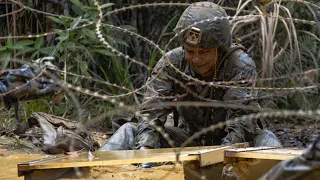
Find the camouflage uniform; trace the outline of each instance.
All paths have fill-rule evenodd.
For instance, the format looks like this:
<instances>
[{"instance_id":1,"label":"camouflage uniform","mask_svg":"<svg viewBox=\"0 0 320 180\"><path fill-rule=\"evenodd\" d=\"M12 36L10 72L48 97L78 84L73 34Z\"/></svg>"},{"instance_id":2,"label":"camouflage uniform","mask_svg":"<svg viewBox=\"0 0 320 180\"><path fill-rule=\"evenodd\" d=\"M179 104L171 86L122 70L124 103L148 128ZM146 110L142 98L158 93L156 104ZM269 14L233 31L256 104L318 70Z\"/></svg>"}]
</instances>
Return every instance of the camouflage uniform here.
<instances>
[{"instance_id":1,"label":"camouflage uniform","mask_svg":"<svg viewBox=\"0 0 320 180\"><path fill-rule=\"evenodd\" d=\"M31 100L38 99L42 97L51 96L57 93L61 88L57 84L48 82L36 76L46 67L47 69L41 77L46 77L48 73L51 76L47 79L58 78L59 74L52 70L58 68L52 64L48 59L50 58L41 58L34 61L32 66L26 64L21 67L22 68L10 70L2 72L1 76L4 76L3 80L0 81L0 93L2 93L0 97L0 101L3 101L7 108L9 108L13 105L15 109L16 117L18 120L18 101L23 100ZM35 79L31 81L34 77Z\"/></svg>"},{"instance_id":2,"label":"camouflage uniform","mask_svg":"<svg viewBox=\"0 0 320 180\"><path fill-rule=\"evenodd\" d=\"M149 123L151 120L156 126L164 127L167 117L173 110L160 105L165 101L204 101L203 98L221 101L230 101L237 100L238 104L252 105L258 108L260 107L258 103L254 101L246 101L243 99L257 96L257 90L231 89L211 87L197 83L190 83L191 80L175 71L165 60L167 60L183 73L189 76L197 78L198 76L193 70L185 58L183 47L179 47L168 52L159 60L152 73L149 79L144 101L142 105L142 112L143 116L147 117L148 121L142 121L136 126L126 124L125 127L121 127L108 142L116 144L125 139L130 131L134 137L130 138L130 142L122 143L130 146L130 149L138 149L141 147L146 146L154 148L169 147L159 133ZM216 81L236 81L257 78L256 65L244 50L231 43L231 36L229 23L227 19L212 19L199 24L194 25L193 23L215 17L226 17L227 15L222 8L213 3L207 2L198 2L196 7L192 5L184 11L175 29L176 35L185 28L195 27L201 29L201 33L198 46L201 48L212 48L217 47L219 54L218 64L213 71L216 71ZM183 106L176 108L180 117L178 127L165 127L165 130L178 146L194 133L213 124L250 113L246 111L222 108L200 107L191 106ZM281 146L280 142L273 133L260 127L257 122L259 120L253 120L249 122L240 122L225 129L220 129L206 134L193 141L189 146L229 144L245 142L250 141L252 146ZM186 41L186 35L189 31L185 31L178 36L182 43ZM249 82L248 83L234 84L234 86L251 87L256 84ZM176 80L187 86L188 91L183 87L174 81ZM106 144L101 150L110 150L111 146ZM170 100L165 100L161 97L169 97L178 97ZM159 105L155 107L148 106L151 104ZM197 94L197 97L191 94Z\"/></svg>"},{"instance_id":3,"label":"camouflage uniform","mask_svg":"<svg viewBox=\"0 0 320 180\"><path fill-rule=\"evenodd\" d=\"M305 180L318 179L320 176L320 136L318 136L318 137L314 143L301 155L296 157L296 158L284 161L283 161L275 166L270 170L262 177L261 176L260 180L268 180L293 179L298 179Z\"/></svg>"}]
</instances>

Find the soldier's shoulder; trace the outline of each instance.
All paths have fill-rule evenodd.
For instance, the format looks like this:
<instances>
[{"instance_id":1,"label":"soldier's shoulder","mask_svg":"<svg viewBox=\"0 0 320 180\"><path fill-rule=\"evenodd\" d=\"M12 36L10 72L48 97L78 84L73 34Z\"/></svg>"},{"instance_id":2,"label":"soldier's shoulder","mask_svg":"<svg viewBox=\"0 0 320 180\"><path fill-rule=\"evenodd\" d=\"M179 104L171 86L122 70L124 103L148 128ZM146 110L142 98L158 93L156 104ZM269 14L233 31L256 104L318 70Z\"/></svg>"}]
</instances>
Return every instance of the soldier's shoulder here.
<instances>
[{"instance_id":1,"label":"soldier's shoulder","mask_svg":"<svg viewBox=\"0 0 320 180\"><path fill-rule=\"evenodd\" d=\"M182 48L183 47L180 47L173 49L169 51L165 54L165 56L168 60L171 63L176 65L181 63L183 61L184 57L184 52Z\"/></svg>"},{"instance_id":2,"label":"soldier's shoulder","mask_svg":"<svg viewBox=\"0 0 320 180\"><path fill-rule=\"evenodd\" d=\"M233 78L239 73L247 72L254 73L256 72L256 67L255 63L246 52L244 47L242 46L237 45L233 45L223 58L222 72L223 79L228 80L229 80Z\"/></svg>"},{"instance_id":3,"label":"soldier's shoulder","mask_svg":"<svg viewBox=\"0 0 320 180\"><path fill-rule=\"evenodd\" d=\"M232 66L242 67L247 68L256 68L255 62L252 59L246 52L244 47L241 45L233 45L231 48L232 52L229 55L227 59L228 59L228 64Z\"/></svg>"},{"instance_id":4,"label":"soldier's shoulder","mask_svg":"<svg viewBox=\"0 0 320 180\"><path fill-rule=\"evenodd\" d=\"M164 62L168 62L167 61L179 69L181 68L183 63L184 55L182 47L178 47L178 48L173 49L169 51L159 60L154 68L153 72L156 73L162 68L164 68L164 70L168 70L170 69L170 65L167 63Z\"/></svg>"}]
</instances>

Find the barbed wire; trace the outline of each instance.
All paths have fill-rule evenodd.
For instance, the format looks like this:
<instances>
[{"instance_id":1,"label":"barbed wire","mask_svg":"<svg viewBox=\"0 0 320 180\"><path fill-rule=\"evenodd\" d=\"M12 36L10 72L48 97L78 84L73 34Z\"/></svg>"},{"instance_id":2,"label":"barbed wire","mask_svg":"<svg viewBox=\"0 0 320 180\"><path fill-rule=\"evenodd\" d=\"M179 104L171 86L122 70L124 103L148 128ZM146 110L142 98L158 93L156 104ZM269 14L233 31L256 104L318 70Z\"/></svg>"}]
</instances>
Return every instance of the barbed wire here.
<instances>
[{"instance_id":1,"label":"barbed wire","mask_svg":"<svg viewBox=\"0 0 320 180\"><path fill-rule=\"evenodd\" d=\"M254 119L272 117L306 117L318 120L320 119L320 109L312 110L278 110L269 108L259 107L252 105L242 104L243 102L257 100L274 96L281 96L296 92L306 92L310 90L316 90L320 87L316 81L313 85L289 87L263 87L261 83L270 81L289 80L294 79L299 82L299 78L312 80L313 76L318 76L319 68L307 70L303 72L288 74L279 77L261 78L256 78L241 80L237 80L208 82L200 80L181 71L178 67L171 63L166 54L170 44L189 27L182 30L169 40L163 49L156 43L139 34L118 26L103 23L104 18L118 13L141 8L158 7L188 6L192 3L175 3L171 2L167 3L159 3L131 5L127 7L111 10L104 14L98 0L93 0L99 14L96 21L91 21L88 19L82 19L80 23L86 23L74 27L41 34L36 34L20 36L12 36L0 37L0 39L21 39L36 38L63 32L70 32L94 25L97 38L109 50L117 56L126 61L130 61L148 70L153 68L136 59L132 58L128 55L111 46L104 37L102 26L115 30L121 31L131 37L135 37L150 45L160 52L163 57L164 61L161 67L145 84L140 87L133 89L103 80L92 77L88 77L74 73L55 69L51 70L63 75L69 75L94 82L99 83L125 91L123 94L110 95L90 89L74 85L70 83L52 78L45 80L58 85L68 92L78 109L78 115L81 121L81 105L74 94L76 92L100 99L114 105L115 111L110 111L101 115L86 124L91 124L113 114L127 112L132 113L141 120L146 121L166 140L176 154L176 163L180 163L179 156L182 150L190 143L199 138L204 134L219 129L244 121L246 122ZM148 108L173 108L185 107L206 108L219 108L252 111L253 113L214 124L204 128L190 136L180 147L175 147L175 142L165 130L163 126L158 126L155 122L144 115L139 106L129 105L120 99L130 95L143 95L143 90L147 88L154 80L158 78L167 66L171 68L177 73L188 80L188 84L173 77L166 77L185 90L186 93L172 96L158 96L156 100L162 102L148 103ZM275 94L264 96L254 96L237 100L221 101L203 97L193 91L190 86L207 86L211 88L233 89L237 90L264 91ZM299 23L314 25L320 24L319 22L309 20L276 16L272 16L268 14L251 14L235 17L230 16L218 18L207 19L196 23L190 26L205 22L226 19L235 21L244 19L260 17L277 18L293 21ZM61 18L76 19L72 17L58 15L41 11L27 6L20 2L9 0L18 5L20 9L9 13L0 15L0 17L8 16L26 10L49 16ZM1 98L4 96L27 86L32 82L38 79L44 74L48 73L45 67L36 77L32 78L24 84L4 93L0 93ZM189 93L199 101L179 101L175 102L175 100L184 98ZM281 2L286 1L302 3L313 6L319 9L318 5L306 1L298 0L282 0ZM245 87L245 83L256 83L261 85L262 87L255 86ZM237 10L237 8L223 7L224 9L233 10ZM255 11L242 10L245 13L255 13ZM277 3L277 0L270 3Z\"/></svg>"},{"instance_id":2,"label":"barbed wire","mask_svg":"<svg viewBox=\"0 0 320 180\"><path fill-rule=\"evenodd\" d=\"M284 77L278 77L272 78L258 79L238 81L232 81L210 82L205 82L184 74L183 75L190 79L203 85L207 84L207 85L215 87L227 88L242 89L262 90L273 91L302 91L317 88L317 86L300 87L284 88L280 88L258 87L249 87L229 86L224 85L226 84L232 84L241 82L241 83L258 81L267 80L272 80L286 78ZM163 53L163 52L159 47L159 46L150 41L146 38L142 37L136 33L130 32L122 28L111 25L108 26L110 27L122 30L126 33L128 32L133 36L139 36L149 43L156 47L157 48ZM132 9L133 8L149 7L148 3L143 5L132 6L128 7L122 9L126 10L126 8ZM159 5L163 6L164 5L178 5L176 4L169 3L165 4L161 3L157 5ZM131 91L124 87L120 87L113 84L111 85L125 90ZM79 91L83 88L78 87L74 87L74 89ZM108 47L111 48L112 52L118 51L110 46ZM119 55L124 56L125 59L129 58L125 55L120 53ZM100 19L102 19L102 12L100 8ZM176 67L172 66L174 68L180 73L178 69ZM80 28L86 26L84 25L84 26L77 27L74 29ZM105 96L100 96L100 98L105 99ZM102 43L107 43L103 41L105 39L99 38L104 42ZM242 18L246 18L251 16L245 16ZM138 93L138 91L132 91L134 93ZM140 90L145 87L143 86L138 90ZM120 10L114 10L115 13ZM158 4L154 3L153 5L155 6ZM188 3L186 4L181 4L184 5L189 5ZM34 36L39 37L39 34ZM88 92L88 89L83 91ZM232 17L225 17L229 19ZM105 84L110 85L112 84L108 83ZM98 32L98 38L101 33L99 34ZM32 8L28 10L34 10ZM136 61L133 59L129 59L134 61ZM306 72L307 75L310 72ZM81 78L86 78L82 76ZM125 94L123 96L127 95L129 94ZM152 81L151 79L150 84ZM105 16L109 14L104 15ZM198 22L201 23L203 22ZM13 38L15 37L10 37Z\"/></svg>"},{"instance_id":3,"label":"barbed wire","mask_svg":"<svg viewBox=\"0 0 320 180\"><path fill-rule=\"evenodd\" d=\"M104 84L108 86L116 87L116 88L131 92L132 90L133 89L128 89L128 88L124 86L120 86L114 83L107 82L106 80L99 80L92 77L87 77L82 75L74 74L76 73L67 72L61 71L63 70L56 69L55 71L59 72L59 73L63 74L67 73L66 74L81 78L81 79L85 79L91 81L93 81L99 83ZM133 92L140 95L144 95L143 94L137 91Z\"/></svg>"},{"instance_id":4,"label":"barbed wire","mask_svg":"<svg viewBox=\"0 0 320 180\"><path fill-rule=\"evenodd\" d=\"M283 78L285 77L258 79L251 80L237 81L227 81L217 82L217 85L216 82L205 82L184 74L180 72L188 78L203 85L207 84L207 85L215 87L227 88L242 89L262 90L275 91L300 91L317 88L317 86L300 87L286 88L277 88L249 87L229 86L224 85L226 84L230 84L237 83L241 82L241 83L257 81L258 80L262 81L263 80L273 80ZM150 41L145 38L140 36L142 38L146 41L155 46L161 51L161 49L151 41ZM72 88L80 92L84 89L80 87L74 87ZM106 99L107 95L101 95L100 98L102 99ZM138 34L131 32L129 33L134 36L139 36ZM113 28L122 29L120 28L115 26L109 25L109 26ZM140 90L145 87L143 85L142 87L137 90ZM87 88L84 92L90 92ZM176 67L172 66L174 68L179 72L179 71ZM134 93L138 93L138 91L131 91ZM117 50L113 48L113 53ZM123 87L121 87L123 89L128 90L130 90ZM119 54L121 55L126 57L128 57L123 54ZM119 96L109 96L112 97L121 97ZM111 84L105 83L109 86ZM102 13L103 12L100 12L100 17ZM128 30L124 30L125 33ZM307 74L311 72L305 72ZM127 94L126 94L122 96L129 95ZM113 83L113 86L118 87L114 85ZM140 7L139 5L136 7ZM150 84L152 81L151 79ZM148 84L144 85L147 86ZM201 23L203 22L198 22ZM84 78L86 77L81 77Z\"/></svg>"}]
</instances>

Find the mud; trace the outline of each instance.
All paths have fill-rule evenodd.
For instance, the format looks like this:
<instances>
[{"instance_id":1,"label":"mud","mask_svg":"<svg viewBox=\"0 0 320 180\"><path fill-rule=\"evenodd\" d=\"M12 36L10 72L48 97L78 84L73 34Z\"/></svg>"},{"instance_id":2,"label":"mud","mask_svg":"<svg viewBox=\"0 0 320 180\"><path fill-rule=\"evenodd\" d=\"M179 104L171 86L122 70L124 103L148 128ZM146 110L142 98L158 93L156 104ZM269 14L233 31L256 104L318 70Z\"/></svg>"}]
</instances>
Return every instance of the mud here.
<instances>
[{"instance_id":1,"label":"mud","mask_svg":"<svg viewBox=\"0 0 320 180\"><path fill-rule=\"evenodd\" d=\"M0 145L0 179L7 180L21 180L25 178L21 177L18 177L17 164L20 163L31 161L42 158L45 158L46 156L47 155L33 154L12 154L3 149L2 150Z\"/></svg>"},{"instance_id":2,"label":"mud","mask_svg":"<svg viewBox=\"0 0 320 180\"><path fill-rule=\"evenodd\" d=\"M166 165L154 167L149 169L143 168L133 165L118 165L116 166L112 166L96 167L90 168L88 175L85 176L85 178L79 178L82 179L87 179L91 180L100 179L104 179L125 180L160 180L158 179L165 180L182 180L184 179L183 166ZM72 178L63 178L60 180L72 180Z\"/></svg>"},{"instance_id":3,"label":"mud","mask_svg":"<svg viewBox=\"0 0 320 180\"><path fill-rule=\"evenodd\" d=\"M184 179L185 170L181 166L167 165L159 166L149 169L142 168L134 165L118 165L116 166L94 167L88 170L88 173L85 178L79 178L82 179L114 179L119 180L123 179L127 180L135 180L176 179ZM44 154L33 154L41 152L30 143L22 140L19 142L15 139L11 137L6 137L2 136L0 139L0 179L11 179L9 180L23 179L23 177L18 177L17 168L18 163L26 162L46 157ZM291 123L275 122L269 127L280 139L285 147L306 147L320 134L320 126L318 123L312 124L299 124ZM104 131L100 131L95 129L91 131L95 139L99 141L100 144L104 144L110 135ZM209 177L216 176L220 177L216 179L221 179L221 169L216 167L213 169L209 169L205 174L209 175ZM248 179L255 179L260 176L255 175ZM259 169L265 169L256 167L256 169L252 172L258 172ZM195 172L197 176L201 175L203 173ZM189 172L188 179L192 177ZM66 178L62 178L65 180L72 180ZM260 163L265 166L265 163ZM262 172L257 174L261 175Z\"/></svg>"}]
</instances>

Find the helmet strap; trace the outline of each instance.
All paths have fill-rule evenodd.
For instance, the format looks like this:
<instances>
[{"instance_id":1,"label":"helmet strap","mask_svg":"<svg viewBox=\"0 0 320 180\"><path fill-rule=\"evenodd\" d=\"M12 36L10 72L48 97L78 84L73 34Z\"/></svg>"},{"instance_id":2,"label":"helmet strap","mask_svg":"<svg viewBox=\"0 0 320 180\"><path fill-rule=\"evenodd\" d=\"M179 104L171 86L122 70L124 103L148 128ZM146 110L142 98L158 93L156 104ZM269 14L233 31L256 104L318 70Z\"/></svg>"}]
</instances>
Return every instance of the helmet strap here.
<instances>
[{"instance_id":1,"label":"helmet strap","mask_svg":"<svg viewBox=\"0 0 320 180\"><path fill-rule=\"evenodd\" d=\"M215 61L214 72L213 79L211 80L216 81L217 77L217 65L218 61L217 63L218 57L218 53L217 49L219 48L215 48L216 50L215 57Z\"/></svg>"}]
</instances>

